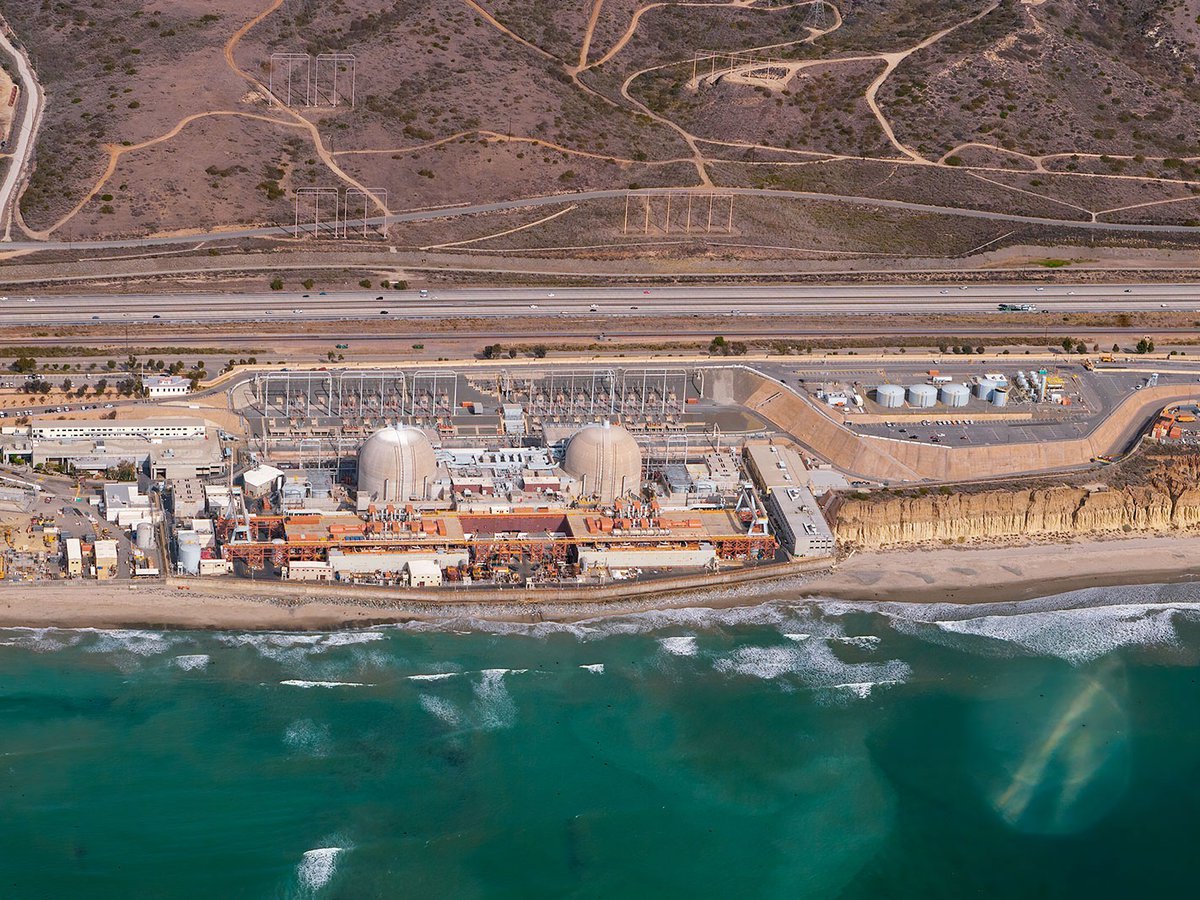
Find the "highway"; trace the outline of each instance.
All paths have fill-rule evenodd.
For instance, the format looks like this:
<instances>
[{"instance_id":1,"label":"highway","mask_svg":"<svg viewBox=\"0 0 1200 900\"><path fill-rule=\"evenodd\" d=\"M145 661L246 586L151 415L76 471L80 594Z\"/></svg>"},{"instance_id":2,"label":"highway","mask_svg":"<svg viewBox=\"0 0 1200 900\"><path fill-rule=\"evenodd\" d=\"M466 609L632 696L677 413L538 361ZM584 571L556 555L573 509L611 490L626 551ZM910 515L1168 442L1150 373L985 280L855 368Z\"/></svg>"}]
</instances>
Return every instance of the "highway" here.
<instances>
[{"instance_id":1,"label":"highway","mask_svg":"<svg viewBox=\"0 0 1200 900\"><path fill-rule=\"evenodd\" d=\"M519 320L552 316L614 319L615 326L628 317L662 316L672 318L716 315L738 317L821 315L883 316L890 314L944 315L993 313L1001 325L1006 314L998 312L999 303L1028 303L1045 313L1108 313L1166 311L1200 313L1200 286L1185 284L1118 284L1032 287L1017 285L946 287L917 285L777 286L679 286L644 288L465 288L431 289L425 298L416 291L274 292L239 294L194 293L62 296L21 293L0 298L0 325L27 327L70 324L115 325L140 323L209 324L249 322L368 320L386 316L408 320L459 318L494 318L503 321L506 331L520 330ZM1018 327L1038 328L1025 316Z\"/></svg>"}]
</instances>

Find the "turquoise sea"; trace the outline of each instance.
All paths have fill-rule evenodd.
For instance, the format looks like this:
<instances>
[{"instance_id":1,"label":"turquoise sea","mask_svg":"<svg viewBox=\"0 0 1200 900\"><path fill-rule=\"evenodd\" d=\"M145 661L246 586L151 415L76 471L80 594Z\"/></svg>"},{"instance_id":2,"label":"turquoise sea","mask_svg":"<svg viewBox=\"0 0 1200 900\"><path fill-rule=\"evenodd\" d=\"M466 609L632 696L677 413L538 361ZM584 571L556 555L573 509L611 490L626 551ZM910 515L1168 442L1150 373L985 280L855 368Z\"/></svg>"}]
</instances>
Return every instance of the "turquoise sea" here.
<instances>
[{"instance_id":1,"label":"turquoise sea","mask_svg":"<svg viewBox=\"0 0 1200 900\"><path fill-rule=\"evenodd\" d=\"M1088 590L1021 604L962 607L779 601L732 611L683 610L564 625L501 625L467 621L314 635L6 629L0 636L0 898L592 898L1066 898L1195 896L1200 813L1200 591L1187 585Z\"/></svg>"}]
</instances>

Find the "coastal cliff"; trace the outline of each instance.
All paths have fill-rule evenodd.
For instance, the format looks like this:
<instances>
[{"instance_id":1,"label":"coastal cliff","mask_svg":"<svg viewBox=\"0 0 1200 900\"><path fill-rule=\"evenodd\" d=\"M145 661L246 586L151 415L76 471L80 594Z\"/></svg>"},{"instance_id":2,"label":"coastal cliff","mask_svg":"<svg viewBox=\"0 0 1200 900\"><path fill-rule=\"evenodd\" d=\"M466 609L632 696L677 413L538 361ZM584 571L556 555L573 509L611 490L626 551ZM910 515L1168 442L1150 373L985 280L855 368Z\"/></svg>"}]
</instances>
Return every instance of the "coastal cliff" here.
<instances>
[{"instance_id":1,"label":"coastal cliff","mask_svg":"<svg viewBox=\"0 0 1200 900\"><path fill-rule=\"evenodd\" d=\"M841 544L867 549L909 544L1001 540L1024 537L1049 537L1186 530L1200 527L1200 462L1193 458L1172 460L1146 474L1141 483L1082 487L1069 485L967 492L936 490L892 495L883 493L845 498L835 510L835 531Z\"/></svg>"}]
</instances>

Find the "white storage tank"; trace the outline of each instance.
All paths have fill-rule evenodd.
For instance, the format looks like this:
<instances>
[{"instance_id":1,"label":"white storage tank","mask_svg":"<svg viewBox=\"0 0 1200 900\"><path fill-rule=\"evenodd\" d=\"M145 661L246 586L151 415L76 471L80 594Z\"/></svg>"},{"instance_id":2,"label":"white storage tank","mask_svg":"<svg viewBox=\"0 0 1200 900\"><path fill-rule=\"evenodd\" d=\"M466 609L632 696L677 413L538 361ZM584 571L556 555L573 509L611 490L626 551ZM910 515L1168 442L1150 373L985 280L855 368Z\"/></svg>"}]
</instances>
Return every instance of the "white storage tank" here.
<instances>
[{"instance_id":1,"label":"white storage tank","mask_svg":"<svg viewBox=\"0 0 1200 900\"><path fill-rule=\"evenodd\" d=\"M975 386L975 391L977 397L986 401L991 401L993 393L999 385L996 381L980 378Z\"/></svg>"},{"instance_id":2,"label":"white storage tank","mask_svg":"<svg viewBox=\"0 0 1200 900\"><path fill-rule=\"evenodd\" d=\"M1007 406L1008 396L1008 392L1007 388L1002 387L998 387L993 390L991 397L992 404L997 407L1003 407Z\"/></svg>"},{"instance_id":3,"label":"white storage tank","mask_svg":"<svg viewBox=\"0 0 1200 900\"><path fill-rule=\"evenodd\" d=\"M964 407L968 405L970 397L970 390L966 384L957 383L943 385L940 391L940 398L943 403L950 407Z\"/></svg>"},{"instance_id":4,"label":"white storage tank","mask_svg":"<svg viewBox=\"0 0 1200 900\"><path fill-rule=\"evenodd\" d=\"M198 575L201 557L201 545L195 537L185 537L180 539L178 546L178 564L184 574L193 575Z\"/></svg>"},{"instance_id":5,"label":"white storage tank","mask_svg":"<svg viewBox=\"0 0 1200 900\"><path fill-rule=\"evenodd\" d=\"M882 406L886 408L900 408L904 406L906 394L905 388L901 385L889 384L881 384L875 388L876 401Z\"/></svg>"},{"instance_id":6,"label":"white storage tank","mask_svg":"<svg viewBox=\"0 0 1200 900\"><path fill-rule=\"evenodd\" d=\"M915 408L929 408L936 405L938 396L938 392L937 388L929 384L914 384L909 387L907 394L909 404Z\"/></svg>"},{"instance_id":7,"label":"white storage tank","mask_svg":"<svg viewBox=\"0 0 1200 900\"><path fill-rule=\"evenodd\" d=\"M139 549L148 550L154 548L154 530L152 524L148 522L143 522L138 524L136 531L136 545Z\"/></svg>"}]
</instances>

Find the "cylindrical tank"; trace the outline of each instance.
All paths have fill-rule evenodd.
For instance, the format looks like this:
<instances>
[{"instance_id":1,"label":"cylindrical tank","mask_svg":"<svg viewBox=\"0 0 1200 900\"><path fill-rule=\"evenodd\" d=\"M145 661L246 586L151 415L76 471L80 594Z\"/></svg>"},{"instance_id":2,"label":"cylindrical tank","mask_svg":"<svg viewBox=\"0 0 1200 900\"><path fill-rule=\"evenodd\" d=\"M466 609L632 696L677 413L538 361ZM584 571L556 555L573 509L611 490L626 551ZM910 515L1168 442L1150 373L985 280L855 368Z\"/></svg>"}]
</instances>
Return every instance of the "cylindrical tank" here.
<instances>
[{"instance_id":1,"label":"cylindrical tank","mask_svg":"<svg viewBox=\"0 0 1200 900\"><path fill-rule=\"evenodd\" d=\"M178 562L181 570L187 575L198 575L201 556L201 544L194 539L185 538L178 544Z\"/></svg>"},{"instance_id":2,"label":"cylindrical tank","mask_svg":"<svg viewBox=\"0 0 1200 900\"><path fill-rule=\"evenodd\" d=\"M886 408L899 408L904 405L906 394L905 388L903 386L891 384L881 384L875 388L876 401L882 406Z\"/></svg>"},{"instance_id":3,"label":"cylindrical tank","mask_svg":"<svg viewBox=\"0 0 1200 900\"><path fill-rule=\"evenodd\" d=\"M1019 389L1023 391L1028 391L1029 383L1024 373L1019 371L1017 371L1015 378L1016 384Z\"/></svg>"},{"instance_id":4,"label":"cylindrical tank","mask_svg":"<svg viewBox=\"0 0 1200 900\"><path fill-rule=\"evenodd\" d=\"M975 392L977 397L986 401L991 401L993 393L999 384L993 380L980 378L975 386Z\"/></svg>"},{"instance_id":5,"label":"cylindrical tank","mask_svg":"<svg viewBox=\"0 0 1200 900\"><path fill-rule=\"evenodd\" d=\"M936 405L938 394L937 388L929 384L914 384L909 387L907 393L908 401L911 406L915 408L929 408Z\"/></svg>"},{"instance_id":6,"label":"cylindrical tank","mask_svg":"<svg viewBox=\"0 0 1200 900\"><path fill-rule=\"evenodd\" d=\"M958 383L952 383L942 386L940 393L940 398L943 403L950 407L964 407L968 405L970 396L970 391L966 384Z\"/></svg>"},{"instance_id":7,"label":"cylindrical tank","mask_svg":"<svg viewBox=\"0 0 1200 900\"><path fill-rule=\"evenodd\" d=\"M154 529L150 522L143 522L138 524L136 531L136 545L139 549L148 550L154 548Z\"/></svg>"},{"instance_id":8,"label":"cylindrical tank","mask_svg":"<svg viewBox=\"0 0 1200 900\"><path fill-rule=\"evenodd\" d=\"M993 390L991 397L992 404L997 407L1003 407L1007 406L1008 396L1008 390L1002 387L998 387Z\"/></svg>"}]
</instances>

